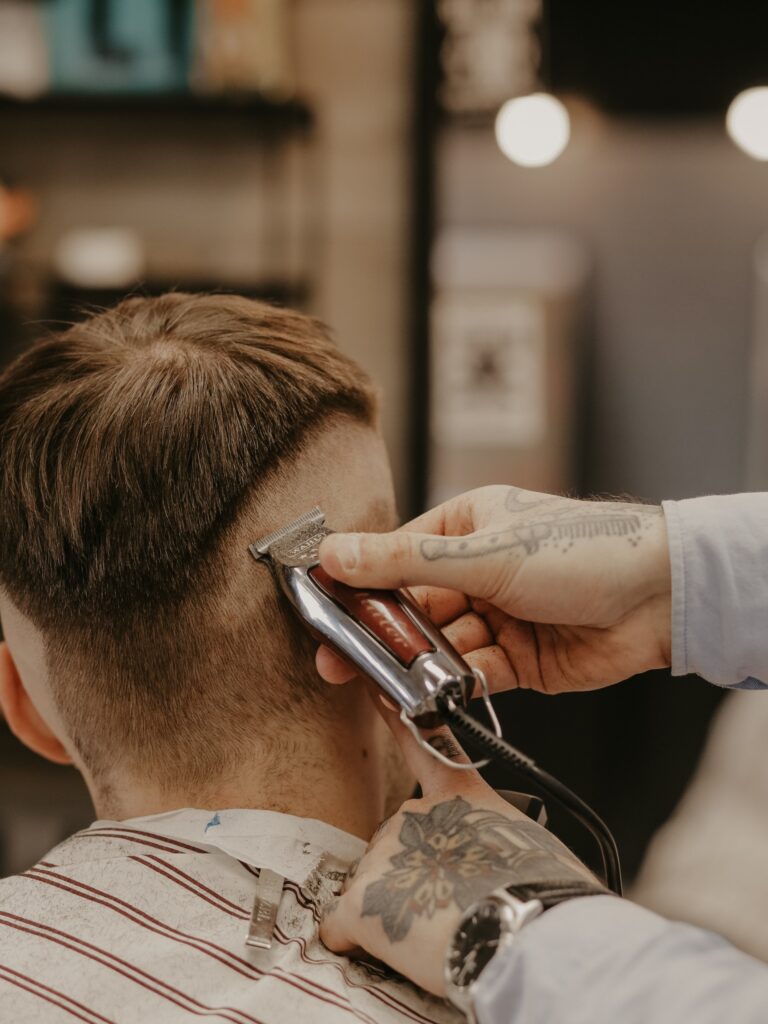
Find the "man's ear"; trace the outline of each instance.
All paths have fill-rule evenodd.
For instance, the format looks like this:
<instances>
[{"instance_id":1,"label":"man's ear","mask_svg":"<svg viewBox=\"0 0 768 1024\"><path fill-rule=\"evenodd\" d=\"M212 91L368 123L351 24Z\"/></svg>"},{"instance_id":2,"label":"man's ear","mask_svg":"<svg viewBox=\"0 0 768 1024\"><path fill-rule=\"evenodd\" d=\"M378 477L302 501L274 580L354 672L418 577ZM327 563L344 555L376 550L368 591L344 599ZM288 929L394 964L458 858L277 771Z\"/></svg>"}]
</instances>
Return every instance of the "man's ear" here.
<instances>
[{"instance_id":1,"label":"man's ear","mask_svg":"<svg viewBox=\"0 0 768 1024\"><path fill-rule=\"evenodd\" d=\"M72 764L72 759L61 742L43 719L32 702L17 669L7 644L4 642L0 644L0 707L11 730L18 739L28 747L45 758L59 764Z\"/></svg>"}]
</instances>

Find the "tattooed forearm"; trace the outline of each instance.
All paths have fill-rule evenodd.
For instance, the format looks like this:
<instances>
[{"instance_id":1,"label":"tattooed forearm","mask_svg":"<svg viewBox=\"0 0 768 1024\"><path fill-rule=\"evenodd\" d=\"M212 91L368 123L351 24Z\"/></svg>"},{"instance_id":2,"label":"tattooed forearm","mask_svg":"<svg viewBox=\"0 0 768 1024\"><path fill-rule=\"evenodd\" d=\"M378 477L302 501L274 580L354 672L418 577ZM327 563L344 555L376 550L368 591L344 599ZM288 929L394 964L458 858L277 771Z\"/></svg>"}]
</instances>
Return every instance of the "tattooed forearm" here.
<instances>
[{"instance_id":1,"label":"tattooed forearm","mask_svg":"<svg viewBox=\"0 0 768 1024\"><path fill-rule=\"evenodd\" d=\"M421 554L429 561L445 558L470 558L481 557L503 551L517 551L523 556L534 555L544 548L551 548L566 554L576 542L601 537L625 538L631 546L636 547L648 531L652 529L662 512L660 507L612 503L581 508L570 503L560 510L543 510L535 517L496 531L463 538L430 538L421 542Z\"/></svg>"},{"instance_id":2,"label":"tattooed forearm","mask_svg":"<svg viewBox=\"0 0 768 1024\"><path fill-rule=\"evenodd\" d=\"M462 910L501 885L570 880L584 884L585 874L565 846L543 828L532 823L509 818L495 811L474 807L461 797L437 804L424 814L407 812L399 837L403 849L390 858L391 867L381 878L367 887L363 902L363 916L380 916L387 937L394 942L406 937L415 918L424 916L430 918L436 911L454 904Z\"/></svg>"}]
</instances>

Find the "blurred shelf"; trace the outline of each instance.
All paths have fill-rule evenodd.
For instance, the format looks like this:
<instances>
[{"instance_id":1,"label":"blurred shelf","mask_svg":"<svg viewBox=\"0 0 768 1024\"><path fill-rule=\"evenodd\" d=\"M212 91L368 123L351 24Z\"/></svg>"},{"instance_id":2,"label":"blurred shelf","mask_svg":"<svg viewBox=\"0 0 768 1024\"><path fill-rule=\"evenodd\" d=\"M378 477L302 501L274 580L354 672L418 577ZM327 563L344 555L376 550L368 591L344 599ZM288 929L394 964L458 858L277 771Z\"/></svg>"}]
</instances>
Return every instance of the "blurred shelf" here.
<instances>
[{"instance_id":1,"label":"blurred shelf","mask_svg":"<svg viewBox=\"0 0 768 1024\"><path fill-rule=\"evenodd\" d=\"M28 100L0 94L0 116L45 118L52 115L69 117L96 116L186 120L197 123L223 121L247 123L274 134L307 133L312 127L314 118L309 106L298 99L274 100L259 94L204 95L181 93L148 94L52 93Z\"/></svg>"}]
</instances>

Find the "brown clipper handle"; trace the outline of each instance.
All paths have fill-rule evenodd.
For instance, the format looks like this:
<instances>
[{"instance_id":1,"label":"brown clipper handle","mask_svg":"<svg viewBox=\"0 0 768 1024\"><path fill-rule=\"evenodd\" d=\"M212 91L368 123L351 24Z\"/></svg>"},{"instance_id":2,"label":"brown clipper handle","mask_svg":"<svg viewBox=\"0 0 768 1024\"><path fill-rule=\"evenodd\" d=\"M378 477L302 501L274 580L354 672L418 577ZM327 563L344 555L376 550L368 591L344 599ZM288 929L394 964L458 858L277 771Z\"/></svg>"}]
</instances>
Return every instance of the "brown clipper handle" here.
<instances>
[{"instance_id":1,"label":"brown clipper handle","mask_svg":"<svg viewBox=\"0 0 768 1024\"><path fill-rule=\"evenodd\" d=\"M406 668L421 654L434 650L433 645L406 613L400 600L393 591L355 589L333 579L319 565L308 570L308 575L355 619L367 628Z\"/></svg>"}]
</instances>

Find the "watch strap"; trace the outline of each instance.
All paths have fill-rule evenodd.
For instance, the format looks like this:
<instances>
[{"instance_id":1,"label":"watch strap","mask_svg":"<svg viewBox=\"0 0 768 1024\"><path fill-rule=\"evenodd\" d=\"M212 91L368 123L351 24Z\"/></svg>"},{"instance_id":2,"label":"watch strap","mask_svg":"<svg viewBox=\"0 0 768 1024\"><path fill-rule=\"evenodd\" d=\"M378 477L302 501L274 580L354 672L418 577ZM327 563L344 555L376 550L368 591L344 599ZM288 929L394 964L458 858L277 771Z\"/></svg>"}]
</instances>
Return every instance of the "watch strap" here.
<instances>
[{"instance_id":1,"label":"watch strap","mask_svg":"<svg viewBox=\"0 0 768 1024\"><path fill-rule=\"evenodd\" d=\"M507 927L507 937L517 934L526 924L548 909L568 900L593 895L609 895L608 890L596 882L571 877L540 882L518 883L500 887L469 907L465 912L462 922L473 915L484 902L492 901L503 904L515 901L515 915L516 923L511 930ZM473 1002L473 988L484 968L477 963L477 974L459 983L455 980L452 961L455 957L458 948L455 944L460 932L458 928L453 941L446 954L445 966L446 996L450 1002L464 1013L470 1021L475 1021Z\"/></svg>"},{"instance_id":2,"label":"watch strap","mask_svg":"<svg viewBox=\"0 0 768 1024\"><path fill-rule=\"evenodd\" d=\"M594 895L608 895L609 891L597 883L592 883L585 879L583 882L569 878L558 881L536 882L517 884L512 884L504 887L504 890L516 899L525 902L532 900L540 900L545 910L571 899Z\"/></svg>"}]
</instances>

